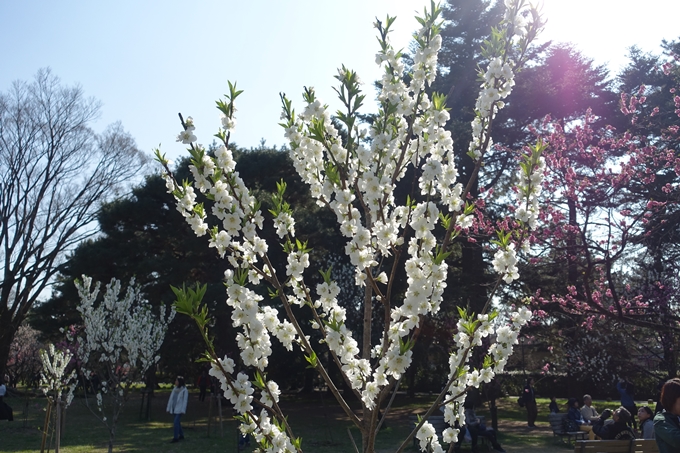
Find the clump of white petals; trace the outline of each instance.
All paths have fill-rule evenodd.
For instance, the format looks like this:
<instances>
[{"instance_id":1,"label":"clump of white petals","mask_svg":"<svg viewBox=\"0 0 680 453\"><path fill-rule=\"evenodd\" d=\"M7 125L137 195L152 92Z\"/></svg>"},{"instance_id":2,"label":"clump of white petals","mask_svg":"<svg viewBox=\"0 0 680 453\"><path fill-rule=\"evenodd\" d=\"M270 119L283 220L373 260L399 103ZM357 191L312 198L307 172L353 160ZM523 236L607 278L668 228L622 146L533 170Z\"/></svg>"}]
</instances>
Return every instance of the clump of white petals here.
<instances>
[{"instance_id":1,"label":"clump of white petals","mask_svg":"<svg viewBox=\"0 0 680 453\"><path fill-rule=\"evenodd\" d=\"M40 386L44 394L52 397L56 400L60 400L64 391L68 390L65 402L65 407L69 406L73 398L73 392L77 384L77 376L74 368L69 374L65 372L73 356L71 352L67 350L57 350L54 345L50 344L47 350L40 350L39 352L42 365L42 369L40 373Z\"/></svg>"},{"instance_id":2,"label":"clump of white petals","mask_svg":"<svg viewBox=\"0 0 680 453\"><path fill-rule=\"evenodd\" d=\"M133 277L130 281L126 292L121 298L121 282L115 278L108 284L102 300L99 300L100 284L98 283L92 289L92 278L83 275L81 282L75 282L81 302L77 308L82 317L84 329L78 339L78 357L83 365L83 373L88 377L91 370L97 371L102 378L101 387L95 398L104 422L102 393L110 393L114 402L114 412L122 407L125 401L125 393L130 383L138 381L150 367L158 362L160 358L157 354L164 339L169 324L175 316L174 307L168 311L162 305L158 316L153 312L147 300L143 298L140 287L136 285Z\"/></svg>"}]
</instances>

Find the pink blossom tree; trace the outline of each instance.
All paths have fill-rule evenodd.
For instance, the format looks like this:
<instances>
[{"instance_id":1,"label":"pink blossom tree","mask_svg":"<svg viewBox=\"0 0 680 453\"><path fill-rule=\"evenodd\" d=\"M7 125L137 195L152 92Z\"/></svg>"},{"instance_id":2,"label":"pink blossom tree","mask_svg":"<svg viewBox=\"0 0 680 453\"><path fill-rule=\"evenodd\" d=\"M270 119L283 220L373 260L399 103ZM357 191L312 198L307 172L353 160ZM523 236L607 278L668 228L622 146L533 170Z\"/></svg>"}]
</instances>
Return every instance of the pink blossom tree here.
<instances>
[{"instance_id":1,"label":"pink blossom tree","mask_svg":"<svg viewBox=\"0 0 680 453\"><path fill-rule=\"evenodd\" d=\"M563 286L552 295L537 287L534 299L540 315L559 312L575 316L584 328L590 329L600 321L606 320L643 330L640 335L658 336L669 357L674 357L675 337L680 329L678 306L677 263L677 217L680 212L680 156L677 149L680 111L680 99L674 91L680 81L676 58L672 56L660 65L657 72L676 85L664 94L672 100L670 108L660 109L658 105L647 105L647 96L659 92L658 87L634 86L632 93L624 93L621 98L621 111L631 119L628 130L620 131L612 127L594 128L595 118L590 111L580 120L565 123L553 121L548 117L535 131L547 145L544 189L546 210L541 214L541 226L535 235L542 248L541 257L542 270L563 276ZM663 127L650 127L661 116ZM669 365L668 372L674 376L676 365Z\"/></svg>"}]
</instances>

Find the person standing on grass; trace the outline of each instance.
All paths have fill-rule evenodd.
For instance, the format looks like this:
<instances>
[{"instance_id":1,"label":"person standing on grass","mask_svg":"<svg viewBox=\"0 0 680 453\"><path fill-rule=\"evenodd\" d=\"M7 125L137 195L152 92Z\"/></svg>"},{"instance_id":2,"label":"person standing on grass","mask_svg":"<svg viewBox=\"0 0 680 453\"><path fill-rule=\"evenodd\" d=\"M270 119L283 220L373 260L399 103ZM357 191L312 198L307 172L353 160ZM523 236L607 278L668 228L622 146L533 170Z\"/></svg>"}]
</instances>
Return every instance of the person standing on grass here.
<instances>
[{"instance_id":1,"label":"person standing on grass","mask_svg":"<svg viewBox=\"0 0 680 453\"><path fill-rule=\"evenodd\" d=\"M534 389L533 387L534 381L531 377L527 379L525 387L524 386L523 397L524 403L527 410L527 418L529 427L535 427L535 422L538 415Z\"/></svg>"},{"instance_id":2,"label":"person standing on grass","mask_svg":"<svg viewBox=\"0 0 680 453\"><path fill-rule=\"evenodd\" d=\"M674 378L667 381L663 386L660 400L663 407L664 411L657 414L654 418L654 429L656 441L659 449L659 453L675 453L680 451L680 379Z\"/></svg>"},{"instance_id":3,"label":"person standing on grass","mask_svg":"<svg viewBox=\"0 0 680 453\"><path fill-rule=\"evenodd\" d=\"M181 416L186 412L188 397L188 391L185 385L184 377L178 376L175 382L175 386L172 391L166 409L167 412L174 415L174 436L170 443L174 443L184 439L183 431L181 425Z\"/></svg>"},{"instance_id":4,"label":"person standing on grass","mask_svg":"<svg viewBox=\"0 0 680 453\"><path fill-rule=\"evenodd\" d=\"M634 398L635 389L633 384L623 379L619 379L616 388L620 394L621 402L621 406L625 408L631 414L637 414L637 408L635 403ZM637 424L634 417L631 417L630 423L632 423L633 430L637 430Z\"/></svg>"},{"instance_id":5,"label":"person standing on grass","mask_svg":"<svg viewBox=\"0 0 680 453\"><path fill-rule=\"evenodd\" d=\"M4 403L4 397L6 396L7 392L4 379L0 375L0 420L6 419L9 421L13 421L13 412L10 406Z\"/></svg>"},{"instance_id":6,"label":"person standing on grass","mask_svg":"<svg viewBox=\"0 0 680 453\"><path fill-rule=\"evenodd\" d=\"M208 383L209 385L210 378L206 369L203 369L202 373L199 377L198 382L198 386L200 390L199 397L199 401L204 401L205 399Z\"/></svg>"}]
</instances>

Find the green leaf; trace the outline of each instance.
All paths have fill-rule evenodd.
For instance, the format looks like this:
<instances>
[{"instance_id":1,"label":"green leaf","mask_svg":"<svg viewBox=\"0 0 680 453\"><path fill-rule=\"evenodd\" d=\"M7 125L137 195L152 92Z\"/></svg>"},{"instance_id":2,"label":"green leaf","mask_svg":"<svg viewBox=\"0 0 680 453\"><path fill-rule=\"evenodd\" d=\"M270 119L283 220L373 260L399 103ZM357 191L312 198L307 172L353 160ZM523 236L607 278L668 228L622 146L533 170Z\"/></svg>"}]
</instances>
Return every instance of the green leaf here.
<instances>
[{"instance_id":1,"label":"green leaf","mask_svg":"<svg viewBox=\"0 0 680 453\"><path fill-rule=\"evenodd\" d=\"M467 319L468 319L467 311L466 309L459 306L457 307L460 319L466 320Z\"/></svg>"},{"instance_id":2,"label":"green leaf","mask_svg":"<svg viewBox=\"0 0 680 453\"><path fill-rule=\"evenodd\" d=\"M244 286L247 284L248 274L248 270L243 268L237 268L234 274L234 282L240 285L240 286Z\"/></svg>"},{"instance_id":3,"label":"green leaf","mask_svg":"<svg viewBox=\"0 0 680 453\"><path fill-rule=\"evenodd\" d=\"M439 214L439 218L444 229L448 230L450 225L451 219L451 215L449 214L444 215L441 211Z\"/></svg>"},{"instance_id":4,"label":"green leaf","mask_svg":"<svg viewBox=\"0 0 680 453\"><path fill-rule=\"evenodd\" d=\"M325 271L321 269L319 271L322 276L323 279L326 284L330 284L331 282L331 277L332 265Z\"/></svg>"},{"instance_id":5,"label":"green leaf","mask_svg":"<svg viewBox=\"0 0 680 453\"><path fill-rule=\"evenodd\" d=\"M318 364L318 361L316 353L313 350L310 356L305 355L306 360L309 364L308 368L316 369Z\"/></svg>"},{"instance_id":6,"label":"green leaf","mask_svg":"<svg viewBox=\"0 0 680 453\"><path fill-rule=\"evenodd\" d=\"M483 363L483 368L489 368L494 364L494 360L493 359L490 355L486 355L484 358Z\"/></svg>"},{"instance_id":7,"label":"green leaf","mask_svg":"<svg viewBox=\"0 0 680 453\"><path fill-rule=\"evenodd\" d=\"M259 370L256 370L253 383L256 387L260 389L264 389L266 386L265 378L264 377Z\"/></svg>"},{"instance_id":8,"label":"green leaf","mask_svg":"<svg viewBox=\"0 0 680 453\"><path fill-rule=\"evenodd\" d=\"M269 296L271 299L275 299L279 298L279 289L277 289L273 290L272 288L268 288L268 292Z\"/></svg>"},{"instance_id":9,"label":"green leaf","mask_svg":"<svg viewBox=\"0 0 680 453\"><path fill-rule=\"evenodd\" d=\"M164 166L168 165L169 161L166 159L165 154L161 154L160 149L160 144L158 149L157 147L154 151L155 160L162 164Z\"/></svg>"},{"instance_id":10,"label":"green leaf","mask_svg":"<svg viewBox=\"0 0 680 453\"><path fill-rule=\"evenodd\" d=\"M400 354L403 355L405 354L415 346L415 340L412 338L410 338L406 341L402 341L404 340L400 338L399 340L400 344Z\"/></svg>"}]
</instances>

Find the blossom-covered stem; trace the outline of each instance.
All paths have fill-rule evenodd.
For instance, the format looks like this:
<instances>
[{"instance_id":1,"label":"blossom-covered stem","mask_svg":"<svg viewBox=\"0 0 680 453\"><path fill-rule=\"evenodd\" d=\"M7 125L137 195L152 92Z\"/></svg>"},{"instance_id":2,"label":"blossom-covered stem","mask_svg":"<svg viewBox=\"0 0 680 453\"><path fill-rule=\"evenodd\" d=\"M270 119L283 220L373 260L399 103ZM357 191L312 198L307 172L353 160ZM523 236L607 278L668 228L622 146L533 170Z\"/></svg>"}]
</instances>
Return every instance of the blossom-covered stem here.
<instances>
[{"instance_id":1,"label":"blossom-covered stem","mask_svg":"<svg viewBox=\"0 0 680 453\"><path fill-rule=\"evenodd\" d=\"M303 331L291 309L289 301L285 294L284 289L274 272L268 280L276 290L283 305L288 318L295 328L299 336L301 345L304 350L310 357L316 354L313 348L306 338ZM321 363L317 360L316 368L336 398L343 409L352 420L359 426L359 420L339 392L325 369ZM313 316L316 322L322 327L323 323L311 300L308 289L305 286L305 293ZM341 373L346 383L358 399L361 399L361 395L354 389L345 373ZM332 357L335 362L338 369L342 370L342 364L334 350L329 348ZM273 271L273 265L266 254L263 259L268 267ZM324 340L326 336L325 330L321 329Z\"/></svg>"},{"instance_id":2,"label":"blossom-covered stem","mask_svg":"<svg viewBox=\"0 0 680 453\"><path fill-rule=\"evenodd\" d=\"M502 279L503 281L503 277L504 276L500 275L496 278L496 282L490 293L484 306L480 314L487 314L494 296L496 291L497 291L501 284Z\"/></svg>"},{"instance_id":3,"label":"blossom-covered stem","mask_svg":"<svg viewBox=\"0 0 680 453\"><path fill-rule=\"evenodd\" d=\"M402 378L400 377L396 382L392 391L392 395L387 405L383 411L382 416L376 426L375 432L377 436L386 418L386 417L390 410L397 393Z\"/></svg>"},{"instance_id":4,"label":"blossom-covered stem","mask_svg":"<svg viewBox=\"0 0 680 453\"><path fill-rule=\"evenodd\" d=\"M349 379L345 373L340 373L347 386L354 394L360 401L361 395L351 384ZM329 348L330 354L339 370L342 370L343 366L337 354L333 349ZM313 304L310 304L310 308L314 319L321 327L324 324ZM323 339L326 340L327 334L325 329L320 329Z\"/></svg>"},{"instance_id":5,"label":"blossom-covered stem","mask_svg":"<svg viewBox=\"0 0 680 453\"><path fill-rule=\"evenodd\" d=\"M331 392L350 419L356 426L361 427L362 424L360 420L349 406L335 385L325 369L319 360L317 360L315 368L319 373ZM314 353L314 352L303 334L300 339L307 353ZM295 326L297 331L302 333L301 329L294 316L292 316L291 321ZM290 312L290 307L286 304L286 311Z\"/></svg>"},{"instance_id":6,"label":"blossom-covered stem","mask_svg":"<svg viewBox=\"0 0 680 453\"><path fill-rule=\"evenodd\" d=\"M234 384L231 372L225 368L222 362L217 355L212 341L209 338L205 323L201 322L199 318L195 316L191 316L196 323L208 348L207 354L213 367L217 367L225 378L227 386L236 394L240 391ZM295 437L287 419L276 402L276 399L269 388L265 385L264 389L272 402L272 406L267 405L260 400L254 400L255 403L276 416L285 427L289 437L293 440ZM253 411L247 411L245 412L256 425L261 428L260 420ZM271 442L273 439L270 434L264 432L264 436Z\"/></svg>"},{"instance_id":7,"label":"blossom-covered stem","mask_svg":"<svg viewBox=\"0 0 680 453\"><path fill-rule=\"evenodd\" d=\"M373 316L373 305L372 301L373 295L373 287L371 284L367 284L364 289L364 303L363 326L363 337L362 358L367 360L370 359L371 345L371 327ZM367 269L365 274L369 275L371 272Z\"/></svg>"},{"instance_id":8,"label":"blossom-covered stem","mask_svg":"<svg viewBox=\"0 0 680 453\"><path fill-rule=\"evenodd\" d=\"M308 341L291 308L290 303L284 293L282 285L275 279L275 287L278 291L279 297L282 302L288 318L293 325L299 336L299 341L305 352L311 356L316 356L314 350ZM316 360L315 368L319 373L328 386L340 405L355 425L361 427L361 421L352 410L342 396L325 369L319 360Z\"/></svg>"},{"instance_id":9,"label":"blossom-covered stem","mask_svg":"<svg viewBox=\"0 0 680 453\"><path fill-rule=\"evenodd\" d=\"M451 377L443 388L443 389L437 397L434 402L422 417L420 421L405 440L404 440L395 453L401 453L409 444L413 438L431 415L441 407L443 403L442 402L453 382L460 377L454 374ZM459 366L466 362L469 352L473 348L471 347L466 348L458 365Z\"/></svg>"}]
</instances>

